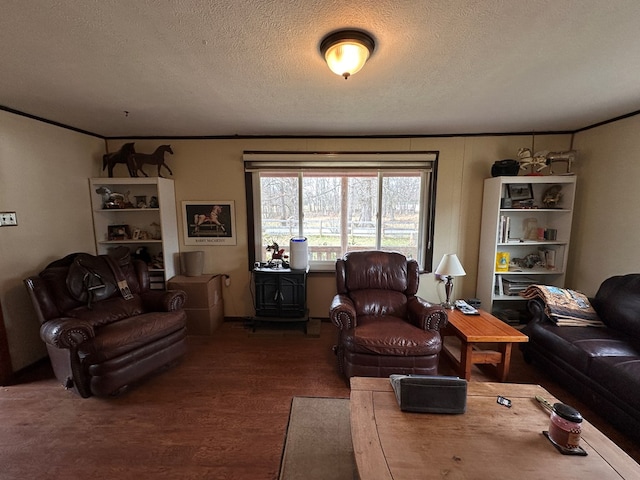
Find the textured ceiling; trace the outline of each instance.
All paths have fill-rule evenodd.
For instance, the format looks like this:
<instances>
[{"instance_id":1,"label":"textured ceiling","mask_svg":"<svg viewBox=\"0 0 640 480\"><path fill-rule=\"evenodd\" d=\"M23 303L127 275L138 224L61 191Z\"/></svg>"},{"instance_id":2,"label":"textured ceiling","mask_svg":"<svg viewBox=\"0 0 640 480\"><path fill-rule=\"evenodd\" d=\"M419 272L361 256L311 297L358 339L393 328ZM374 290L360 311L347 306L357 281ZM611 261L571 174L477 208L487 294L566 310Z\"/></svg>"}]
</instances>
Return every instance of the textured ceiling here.
<instances>
[{"instance_id":1,"label":"textured ceiling","mask_svg":"<svg viewBox=\"0 0 640 480\"><path fill-rule=\"evenodd\" d=\"M349 135L413 135L574 130L640 109L640 2L636 0L278 0L0 0L0 105L104 136ZM376 50L363 70L346 81L330 72L319 53L319 44L324 35L339 28L366 29L376 40Z\"/></svg>"}]
</instances>

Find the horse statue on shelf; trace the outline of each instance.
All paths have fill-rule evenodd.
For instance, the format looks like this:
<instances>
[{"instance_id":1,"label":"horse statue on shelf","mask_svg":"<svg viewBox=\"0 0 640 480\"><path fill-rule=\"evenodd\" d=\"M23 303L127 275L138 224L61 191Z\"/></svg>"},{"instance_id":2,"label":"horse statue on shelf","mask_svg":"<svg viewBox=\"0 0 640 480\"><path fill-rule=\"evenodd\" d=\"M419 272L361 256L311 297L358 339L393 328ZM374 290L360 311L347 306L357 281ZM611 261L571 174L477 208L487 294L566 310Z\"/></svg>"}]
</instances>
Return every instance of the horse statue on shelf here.
<instances>
[{"instance_id":1,"label":"horse statue on shelf","mask_svg":"<svg viewBox=\"0 0 640 480\"><path fill-rule=\"evenodd\" d=\"M157 165L158 177L162 177L161 173L161 167L165 167L172 176L172 172L164 160L164 154L167 152L173 155L173 151L170 145L160 145L152 154L134 153L130 156L135 165L136 177L139 170L145 177L149 176L143 171L142 166L145 164L150 164Z\"/></svg>"},{"instance_id":2,"label":"horse statue on shelf","mask_svg":"<svg viewBox=\"0 0 640 480\"><path fill-rule=\"evenodd\" d=\"M113 169L116 164L126 164L130 177L137 177L137 172L131 155L135 154L134 142L126 143L116 152L108 153L103 155L103 172L108 166L108 176L113 178Z\"/></svg>"}]
</instances>

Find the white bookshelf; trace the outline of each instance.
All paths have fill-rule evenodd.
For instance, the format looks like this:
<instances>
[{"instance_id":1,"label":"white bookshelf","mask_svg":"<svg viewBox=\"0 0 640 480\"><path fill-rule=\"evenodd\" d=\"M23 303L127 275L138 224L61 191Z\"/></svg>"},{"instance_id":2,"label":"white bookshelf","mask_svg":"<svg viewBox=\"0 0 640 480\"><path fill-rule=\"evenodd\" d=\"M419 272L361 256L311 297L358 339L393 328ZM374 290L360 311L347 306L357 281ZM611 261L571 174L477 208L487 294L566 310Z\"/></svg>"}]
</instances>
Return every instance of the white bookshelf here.
<instances>
[{"instance_id":1,"label":"white bookshelf","mask_svg":"<svg viewBox=\"0 0 640 480\"><path fill-rule=\"evenodd\" d=\"M504 288L504 280L518 282L522 285L534 283L564 287L570 242L575 194L576 176L570 175L555 176L509 176L489 178L484 181L483 205L476 296L482 301L481 308L500 316L500 310L524 308L524 299L516 294L509 294ZM532 189L533 202L523 201L525 207L508 205L509 191L514 189L518 191ZM551 205L543 203L543 198L552 186L558 186L562 195L560 201ZM511 260L507 271L497 271L496 259L499 252L506 252ZM542 262L530 268L516 265L515 259L525 259L529 254L538 256ZM546 231L548 238L554 229L557 235L552 240L538 234ZM508 234L502 226L508 222Z\"/></svg>"},{"instance_id":2,"label":"white bookshelf","mask_svg":"<svg viewBox=\"0 0 640 480\"><path fill-rule=\"evenodd\" d=\"M98 254L106 254L110 248L122 245L129 247L133 254L140 247L147 247L148 253L153 257L161 255L163 268L149 267L151 289L165 289L166 281L176 275L178 268L179 246L174 181L160 177L138 177L136 178L90 178L89 183L92 206L96 249ZM105 208L103 195L95 191L102 187L106 187L112 192L124 195L132 205L130 208ZM126 225L127 237L114 239L109 233L117 225ZM138 207L137 198L146 200L146 207ZM150 207L153 196L157 201L157 206Z\"/></svg>"}]
</instances>

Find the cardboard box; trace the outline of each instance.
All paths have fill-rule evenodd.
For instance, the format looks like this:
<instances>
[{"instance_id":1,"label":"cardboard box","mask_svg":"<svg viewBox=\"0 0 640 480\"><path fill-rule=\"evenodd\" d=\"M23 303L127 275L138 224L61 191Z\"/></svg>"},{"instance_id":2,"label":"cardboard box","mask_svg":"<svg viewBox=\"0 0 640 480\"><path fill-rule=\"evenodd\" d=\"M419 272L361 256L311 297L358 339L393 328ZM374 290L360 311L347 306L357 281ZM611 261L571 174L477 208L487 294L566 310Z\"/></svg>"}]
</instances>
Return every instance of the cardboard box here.
<instances>
[{"instance_id":1,"label":"cardboard box","mask_svg":"<svg viewBox=\"0 0 640 480\"><path fill-rule=\"evenodd\" d=\"M176 289L185 291L187 295L187 300L184 308L205 308L223 303L221 287L221 283L222 275L202 275L196 277L178 276L172 277L168 282L168 289Z\"/></svg>"},{"instance_id":2,"label":"cardboard box","mask_svg":"<svg viewBox=\"0 0 640 480\"><path fill-rule=\"evenodd\" d=\"M185 291L187 298L185 305L185 311L187 315L187 335L211 335L220 325L224 320L224 305L221 288L222 275L202 275L196 277L178 276L172 277L167 284L169 290L176 289Z\"/></svg>"},{"instance_id":3,"label":"cardboard box","mask_svg":"<svg viewBox=\"0 0 640 480\"><path fill-rule=\"evenodd\" d=\"M187 335L212 335L217 328L221 325L224 319L223 303L218 303L217 305L207 308L186 308L185 311L187 315Z\"/></svg>"}]
</instances>

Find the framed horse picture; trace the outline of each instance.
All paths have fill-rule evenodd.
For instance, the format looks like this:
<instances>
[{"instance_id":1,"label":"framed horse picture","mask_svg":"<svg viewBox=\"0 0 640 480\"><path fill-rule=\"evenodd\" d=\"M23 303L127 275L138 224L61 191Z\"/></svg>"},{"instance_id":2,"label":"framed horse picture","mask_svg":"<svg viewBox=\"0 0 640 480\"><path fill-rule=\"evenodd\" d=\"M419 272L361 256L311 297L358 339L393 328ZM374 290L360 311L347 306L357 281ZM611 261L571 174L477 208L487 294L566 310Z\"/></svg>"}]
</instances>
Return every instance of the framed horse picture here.
<instances>
[{"instance_id":1,"label":"framed horse picture","mask_svg":"<svg viewBox=\"0 0 640 480\"><path fill-rule=\"evenodd\" d=\"M235 225L235 201L224 200L226 201L183 201L182 206L184 237L184 245L237 245Z\"/></svg>"}]
</instances>

